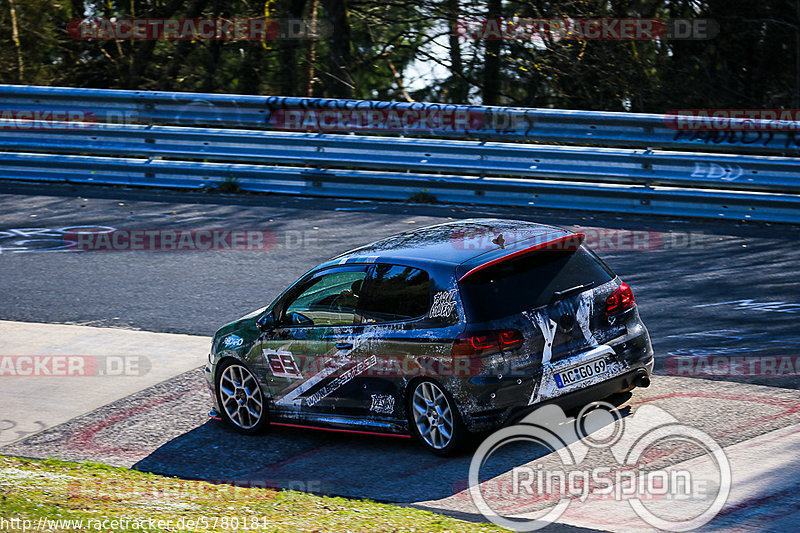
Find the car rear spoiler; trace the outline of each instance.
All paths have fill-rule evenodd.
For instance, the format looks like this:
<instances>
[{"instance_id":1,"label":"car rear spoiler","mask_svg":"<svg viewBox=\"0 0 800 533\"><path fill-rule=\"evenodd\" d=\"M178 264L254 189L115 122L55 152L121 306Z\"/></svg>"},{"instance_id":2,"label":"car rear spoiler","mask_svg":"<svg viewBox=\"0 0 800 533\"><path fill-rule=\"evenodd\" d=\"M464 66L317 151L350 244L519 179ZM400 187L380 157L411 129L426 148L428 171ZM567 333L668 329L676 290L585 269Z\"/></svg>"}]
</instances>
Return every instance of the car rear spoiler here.
<instances>
[{"instance_id":1,"label":"car rear spoiler","mask_svg":"<svg viewBox=\"0 0 800 533\"><path fill-rule=\"evenodd\" d=\"M477 273L491 267L507 261L512 260L535 253L543 251L575 251L581 246L585 238L585 233L572 233L547 240L539 242L518 250L493 258L470 269L458 278L459 282L464 280Z\"/></svg>"}]
</instances>

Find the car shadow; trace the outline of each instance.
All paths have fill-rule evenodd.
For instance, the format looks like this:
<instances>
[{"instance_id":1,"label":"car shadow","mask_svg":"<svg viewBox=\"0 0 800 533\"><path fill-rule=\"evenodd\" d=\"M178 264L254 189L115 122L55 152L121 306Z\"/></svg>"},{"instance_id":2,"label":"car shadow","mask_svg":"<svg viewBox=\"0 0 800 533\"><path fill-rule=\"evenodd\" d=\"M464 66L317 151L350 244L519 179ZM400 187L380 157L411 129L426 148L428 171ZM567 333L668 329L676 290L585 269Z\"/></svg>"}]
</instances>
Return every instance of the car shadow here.
<instances>
[{"instance_id":1,"label":"car shadow","mask_svg":"<svg viewBox=\"0 0 800 533\"><path fill-rule=\"evenodd\" d=\"M262 436L242 436L221 422L210 420L198 427L167 442L136 463L133 468L162 475L249 487L276 488L404 504L432 501L456 497L452 506L459 507L459 500L463 500L463 510L473 509L468 492L468 473L476 444L457 456L445 458L431 454L411 439L330 432L307 429L271 426ZM540 443L527 442L508 445L503 453L492 457L490 477L500 476L519 466L548 455L553 451ZM630 397L630 393L616 395L606 400L615 405L623 405ZM626 417L628 408L619 410Z\"/></svg>"}]
</instances>

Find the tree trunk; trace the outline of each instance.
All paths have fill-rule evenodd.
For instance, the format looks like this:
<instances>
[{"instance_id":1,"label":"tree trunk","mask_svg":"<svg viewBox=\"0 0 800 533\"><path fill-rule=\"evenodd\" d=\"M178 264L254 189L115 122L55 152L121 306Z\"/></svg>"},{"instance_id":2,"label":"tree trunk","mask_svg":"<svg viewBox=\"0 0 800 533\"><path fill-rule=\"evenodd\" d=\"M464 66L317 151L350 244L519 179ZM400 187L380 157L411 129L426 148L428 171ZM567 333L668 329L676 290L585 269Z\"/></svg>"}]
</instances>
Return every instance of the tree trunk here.
<instances>
[{"instance_id":1,"label":"tree trunk","mask_svg":"<svg viewBox=\"0 0 800 533\"><path fill-rule=\"evenodd\" d=\"M135 51L129 68L127 81L120 80L122 87L129 89L141 89L147 67L150 66L153 54L157 41L153 40L139 41L132 47ZM147 15L152 18L168 18L173 17L179 8L182 7L182 0L172 0L169 4Z\"/></svg>"},{"instance_id":2,"label":"tree trunk","mask_svg":"<svg viewBox=\"0 0 800 533\"><path fill-rule=\"evenodd\" d=\"M288 38L281 38L278 45L281 76L279 81L281 95L286 96L297 96L299 84L297 55L298 55L300 41L294 36L289 35ZM296 21L301 19L306 0L290 0L286 9L283 13L287 13L292 25ZM285 24L281 24L281 31L284 31Z\"/></svg>"},{"instance_id":3,"label":"tree trunk","mask_svg":"<svg viewBox=\"0 0 800 533\"><path fill-rule=\"evenodd\" d=\"M466 103L468 94L468 86L463 76L463 63L461 49L461 45L458 34L458 28L460 8L459 0L445 0L445 8L447 15L450 29L449 38L449 45L450 67L451 74L450 83L450 94L448 100L453 103Z\"/></svg>"},{"instance_id":4,"label":"tree trunk","mask_svg":"<svg viewBox=\"0 0 800 533\"><path fill-rule=\"evenodd\" d=\"M176 76L181 68L184 64L184 58L196 44L188 40L180 40L177 44L172 58L167 66L166 71L161 77L156 85L156 90L174 90L178 88L174 82ZM195 0L187 12L187 18L200 18L209 0Z\"/></svg>"},{"instance_id":5,"label":"tree trunk","mask_svg":"<svg viewBox=\"0 0 800 533\"><path fill-rule=\"evenodd\" d=\"M485 51L484 74L482 100L484 105L496 105L499 103L500 81L500 72L502 40L499 38L485 41ZM502 0L488 0L487 18L491 19L499 19L502 15Z\"/></svg>"},{"instance_id":6,"label":"tree trunk","mask_svg":"<svg viewBox=\"0 0 800 533\"><path fill-rule=\"evenodd\" d=\"M305 62L306 62L306 76L305 96L309 97L313 97L315 85L315 72L316 52L317 38L315 37L309 41ZM317 32L318 20L317 18L318 0L311 0L309 10L309 18L312 31Z\"/></svg>"},{"instance_id":7,"label":"tree trunk","mask_svg":"<svg viewBox=\"0 0 800 533\"><path fill-rule=\"evenodd\" d=\"M329 71L327 75L326 85L328 96L335 98L348 98L352 97L354 87L349 68L351 61L351 36L345 0L323 0L323 5L332 33L329 39L330 54L329 59Z\"/></svg>"},{"instance_id":8,"label":"tree trunk","mask_svg":"<svg viewBox=\"0 0 800 533\"><path fill-rule=\"evenodd\" d=\"M12 26L12 38L16 50L17 62L17 80L19 83L23 83L24 73L24 62L23 60L21 43L19 37L19 30L17 17L16 13L15 2L14 0L9 0L10 15Z\"/></svg>"}]
</instances>

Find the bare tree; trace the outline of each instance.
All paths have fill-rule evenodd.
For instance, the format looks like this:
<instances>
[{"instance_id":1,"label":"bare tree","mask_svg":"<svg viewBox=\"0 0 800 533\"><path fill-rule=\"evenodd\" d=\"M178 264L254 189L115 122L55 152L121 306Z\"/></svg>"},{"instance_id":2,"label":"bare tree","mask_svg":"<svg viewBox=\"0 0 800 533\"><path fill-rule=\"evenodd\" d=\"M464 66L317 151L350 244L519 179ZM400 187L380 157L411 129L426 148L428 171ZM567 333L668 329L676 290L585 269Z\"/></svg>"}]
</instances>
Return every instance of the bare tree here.
<instances>
[{"instance_id":1,"label":"bare tree","mask_svg":"<svg viewBox=\"0 0 800 533\"><path fill-rule=\"evenodd\" d=\"M325 85L328 89L328 96L339 98L350 98L353 93L354 85L350 70L351 56L351 30L348 16L348 12L345 0L323 0L322 4L332 29L331 35L329 39L329 69L326 74L327 78Z\"/></svg>"},{"instance_id":2,"label":"bare tree","mask_svg":"<svg viewBox=\"0 0 800 533\"><path fill-rule=\"evenodd\" d=\"M17 82L22 83L24 76L24 64L21 44L19 36L19 28L14 0L8 0L10 12L10 16L12 25L12 39L16 48L17 66Z\"/></svg>"},{"instance_id":3,"label":"bare tree","mask_svg":"<svg viewBox=\"0 0 800 533\"><path fill-rule=\"evenodd\" d=\"M503 41L499 38L487 40L485 46L485 54L483 84L482 100L484 105L497 105L499 101L500 90L501 54ZM487 5L487 18L489 23L496 21L502 17L502 0L488 0Z\"/></svg>"}]
</instances>

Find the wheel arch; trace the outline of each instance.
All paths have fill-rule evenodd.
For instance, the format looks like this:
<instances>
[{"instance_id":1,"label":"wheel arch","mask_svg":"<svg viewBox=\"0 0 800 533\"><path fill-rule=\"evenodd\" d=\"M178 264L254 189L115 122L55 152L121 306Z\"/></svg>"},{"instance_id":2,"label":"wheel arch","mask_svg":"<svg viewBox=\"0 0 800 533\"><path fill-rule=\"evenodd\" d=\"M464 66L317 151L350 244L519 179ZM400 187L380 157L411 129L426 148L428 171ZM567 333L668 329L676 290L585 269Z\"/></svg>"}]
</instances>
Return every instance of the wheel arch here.
<instances>
[{"instance_id":1,"label":"wheel arch","mask_svg":"<svg viewBox=\"0 0 800 533\"><path fill-rule=\"evenodd\" d=\"M238 358L231 355L225 355L215 363L214 368L214 381L216 385L220 375L220 371L233 362L237 362L242 364L250 370L250 366L243 360Z\"/></svg>"}]
</instances>

